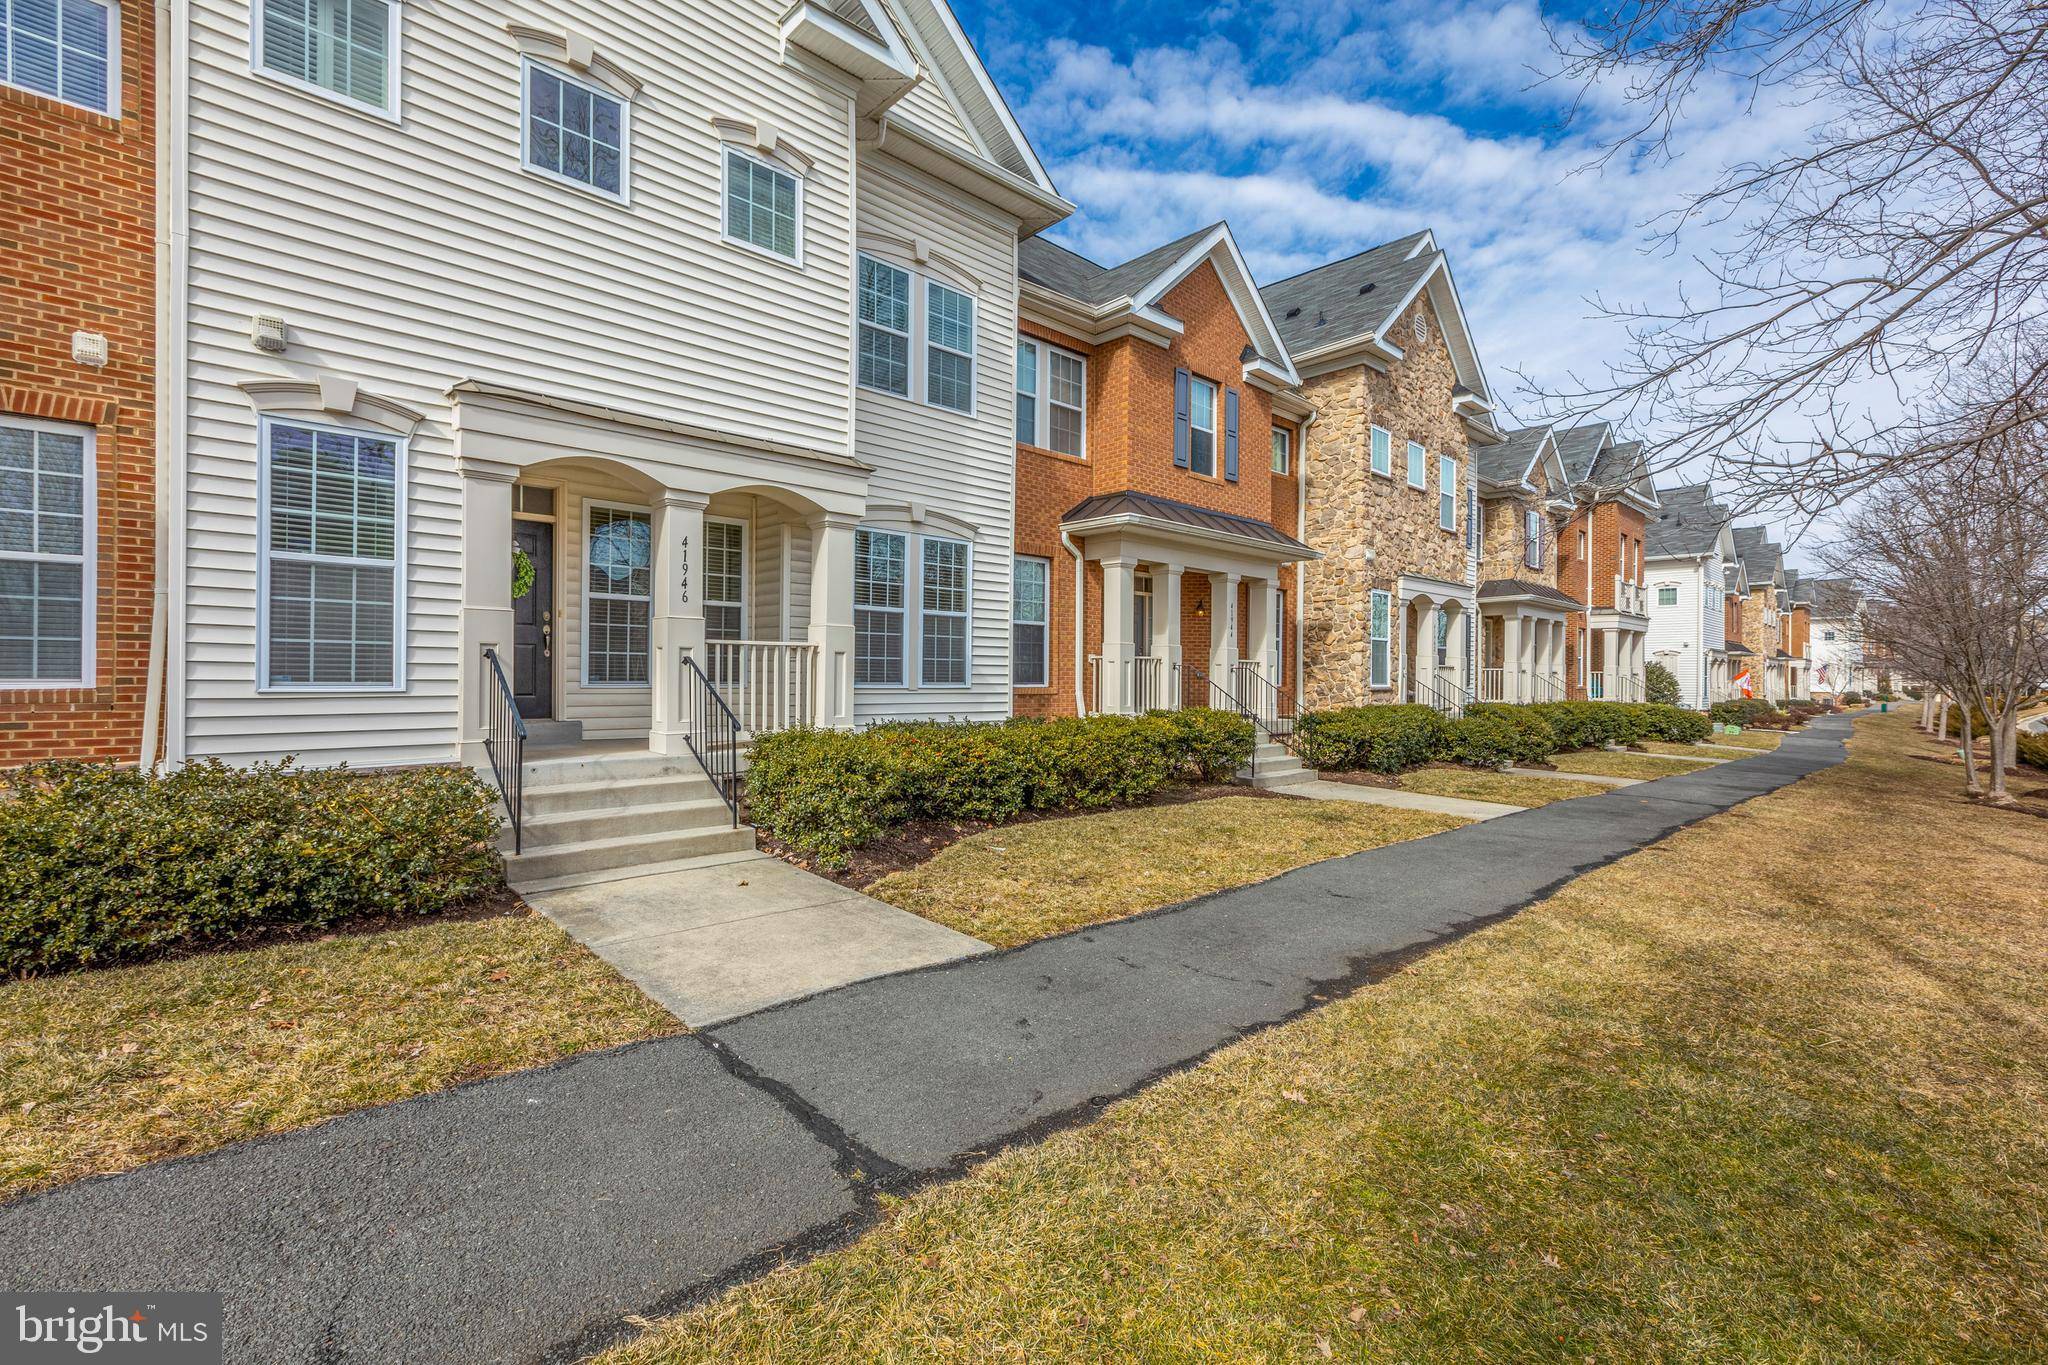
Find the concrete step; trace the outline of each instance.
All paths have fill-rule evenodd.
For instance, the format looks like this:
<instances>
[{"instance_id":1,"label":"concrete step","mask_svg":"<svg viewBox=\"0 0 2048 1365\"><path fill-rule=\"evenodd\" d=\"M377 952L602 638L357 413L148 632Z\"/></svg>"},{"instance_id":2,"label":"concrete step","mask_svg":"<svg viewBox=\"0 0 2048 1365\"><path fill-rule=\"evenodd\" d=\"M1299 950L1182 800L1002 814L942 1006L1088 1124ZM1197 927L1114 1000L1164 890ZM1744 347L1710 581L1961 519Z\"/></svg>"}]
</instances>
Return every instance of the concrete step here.
<instances>
[{"instance_id":1,"label":"concrete step","mask_svg":"<svg viewBox=\"0 0 2048 1365\"><path fill-rule=\"evenodd\" d=\"M507 880L518 889L529 889L580 874L628 868L643 869L652 864L754 848L755 834L750 826L731 827L729 823L707 828L694 828L627 835L553 847L528 847L526 852L504 858Z\"/></svg>"},{"instance_id":2,"label":"concrete step","mask_svg":"<svg viewBox=\"0 0 2048 1365\"><path fill-rule=\"evenodd\" d=\"M1267 789L1282 787L1320 780L1320 773L1296 763L1290 766L1272 768L1253 773L1247 780L1254 788Z\"/></svg>"},{"instance_id":3,"label":"concrete step","mask_svg":"<svg viewBox=\"0 0 2048 1365\"><path fill-rule=\"evenodd\" d=\"M653 754L640 750L615 753L575 754L558 757L536 756L529 750L524 767L526 789L529 794L539 787L683 775L702 775L694 758Z\"/></svg>"},{"instance_id":4,"label":"concrete step","mask_svg":"<svg viewBox=\"0 0 2048 1365\"><path fill-rule=\"evenodd\" d=\"M745 849L661 862L598 869L521 883L519 888L523 893L534 894L712 867L733 866L763 860L768 856L752 849Z\"/></svg>"},{"instance_id":5,"label":"concrete step","mask_svg":"<svg viewBox=\"0 0 2048 1365\"><path fill-rule=\"evenodd\" d=\"M577 744L583 741L583 722L576 721L528 719L526 723L527 745L560 745Z\"/></svg>"},{"instance_id":6,"label":"concrete step","mask_svg":"<svg viewBox=\"0 0 2048 1365\"><path fill-rule=\"evenodd\" d=\"M652 777L602 780L593 782L529 785L522 796L528 820L571 812L613 810L646 805L658 805L717 797L710 780L699 773L679 773Z\"/></svg>"},{"instance_id":7,"label":"concrete step","mask_svg":"<svg viewBox=\"0 0 2048 1365\"><path fill-rule=\"evenodd\" d=\"M529 810L524 825L524 848L528 851L559 848L627 836L731 827L731 814L724 801L708 793L697 799L556 812L537 816ZM500 848L510 849L512 838L509 828L501 838Z\"/></svg>"}]
</instances>

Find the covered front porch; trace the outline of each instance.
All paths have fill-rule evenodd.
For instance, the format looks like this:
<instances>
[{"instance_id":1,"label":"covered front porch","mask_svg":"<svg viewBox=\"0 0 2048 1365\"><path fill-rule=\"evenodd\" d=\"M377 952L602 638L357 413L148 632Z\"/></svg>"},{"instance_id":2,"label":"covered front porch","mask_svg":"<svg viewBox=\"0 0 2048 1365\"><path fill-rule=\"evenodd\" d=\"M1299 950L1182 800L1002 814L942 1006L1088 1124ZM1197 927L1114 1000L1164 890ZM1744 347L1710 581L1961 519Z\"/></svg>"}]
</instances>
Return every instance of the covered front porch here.
<instances>
[{"instance_id":1,"label":"covered front porch","mask_svg":"<svg viewBox=\"0 0 2048 1365\"><path fill-rule=\"evenodd\" d=\"M1648 618L1610 610L1596 610L1590 614L1582 662L1585 699L1595 701L1641 702L1645 697L1645 667L1647 660Z\"/></svg>"},{"instance_id":2,"label":"covered front porch","mask_svg":"<svg viewBox=\"0 0 2048 1365\"><path fill-rule=\"evenodd\" d=\"M1457 716L1474 697L1473 680L1467 676L1472 654L1472 631L1477 612L1471 587L1417 576L1405 576L1398 581L1399 596L1401 696L1405 701L1429 706L1446 715Z\"/></svg>"},{"instance_id":3,"label":"covered front porch","mask_svg":"<svg viewBox=\"0 0 2048 1365\"><path fill-rule=\"evenodd\" d=\"M1549 585L1518 580L1493 580L1481 585L1478 595L1480 625L1478 698L1482 701L1514 703L1562 701L1568 698L1568 645L1571 613L1582 605Z\"/></svg>"}]
</instances>

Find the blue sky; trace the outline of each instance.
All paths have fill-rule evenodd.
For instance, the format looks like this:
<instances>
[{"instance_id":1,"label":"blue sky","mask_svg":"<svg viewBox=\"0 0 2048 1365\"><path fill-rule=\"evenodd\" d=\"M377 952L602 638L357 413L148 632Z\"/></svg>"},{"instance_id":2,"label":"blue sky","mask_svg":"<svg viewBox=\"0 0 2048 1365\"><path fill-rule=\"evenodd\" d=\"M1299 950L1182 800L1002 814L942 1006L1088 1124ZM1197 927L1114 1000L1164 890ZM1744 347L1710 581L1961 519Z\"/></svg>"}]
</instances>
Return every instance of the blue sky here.
<instances>
[{"instance_id":1,"label":"blue sky","mask_svg":"<svg viewBox=\"0 0 2048 1365\"><path fill-rule=\"evenodd\" d=\"M1669 302L1680 286L1705 287L1705 272L1688 257L1717 245L1714 229L1692 234L1682 254L1655 250L1645 228L1730 163L1798 143L1813 114L1788 104L1751 108L1738 88L1707 85L1691 103L1669 156L1599 156L1630 114L1617 84L1585 91L1549 77L1557 64L1535 4L1450 1L1277 0L1200 6L1124 0L1019 5L1006 0L956 0L955 10L1077 215L1049 235L1108 265L1219 218L1226 218L1264 283L1426 226L1449 255L1495 393L1521 421L1540 415L1517 370L1539 383L1600 374L1626 343L1619 323L1594 318L1593 296L1633 305Z\"/></svg>"}]
</instances>

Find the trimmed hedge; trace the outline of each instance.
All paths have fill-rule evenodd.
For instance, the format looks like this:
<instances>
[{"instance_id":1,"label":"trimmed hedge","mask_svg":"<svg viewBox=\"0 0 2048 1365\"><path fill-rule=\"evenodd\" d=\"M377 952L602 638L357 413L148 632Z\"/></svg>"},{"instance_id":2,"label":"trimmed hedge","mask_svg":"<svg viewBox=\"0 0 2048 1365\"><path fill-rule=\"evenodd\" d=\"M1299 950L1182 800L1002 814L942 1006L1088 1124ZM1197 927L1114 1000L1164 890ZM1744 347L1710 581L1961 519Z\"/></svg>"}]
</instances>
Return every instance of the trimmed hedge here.
<instances>
[{"instance_id":1,"label":"trimmed hedge","mask_svg":"<svg viewBox=\"0 0 2048 1365\"><path fill-rule=\"evenodd\" d=\"M1443 756L1459 763L1492 768L1543 761L1558 749L1555 734L1542 718L1528 713L1529 708L1504 704L1469 707L1465 716L1449 725L1449 737Z\"/></svg>"},{"instance_id":2,"label":"trimmed hedge","mask_svg":"<svg viewBox=\"0 0 2048 1365\"><path fill-rule=\"evenodd\" d=\"M0 799L0 976L48 972L136 959L171 945L205 943L272 926L315 927L362 914L430 914L502 883L503 870L492 843L499 829L495 793L466 769L439 767L372 773L268 763L243 770L209 760L160 776L102 764L50 763L3 775L9 799Z\"/></svg>"},{"instance_id":3,"label":"trimmed hedge","mask_svg":"<svg viewBox=\"0 0 2048 1365\"><path fill-rule=\"evenodd\" d=\"M1391 773L1426 762L1442 753L1449 737L1449 721L1430 707L1412 704L1344 708L1307 713L1295 724L1305 760L1311 767Z\"/></svg>"},{"instance_id":4,"label":"trimmed hedge","mask_svg":"<svg viewBox=\"0 0 2048 1365\"><path fill-rule=\"evenodd\" d=\"M999 823L1025 811L1100 807L1137 801L1175 780L1225 781L1248 761L1256 739L1250 721L1226 712L1191 710L1134 717L1102 716L988 723L918 723L878 726L865 731L794 730L763 736L753 747L746 785L750 818L779 841L830 866L841 866L853 850L914 819L970 820Z\"/></svg>"},{"instance_id":5,"label":"trimmed hedge","mask_svg":"<svg viewBox=\"0 0 2048 1365\"><path fill-rule=\"evenodd\" d=\"M1582 702L1536 703L1527 708L1551 727L1559 749L1565 750L1600 747L1610 743L1624 743L1634 737L1634 726L1624 704L1607 702Z\"/></svg>"},{"instance_id":6,"label":"trimmed hedge","mask_svg":"<svg viewBox=\"0 0 2048 1365\"><path fill-rule=\"evenodd\" d=\"M2021 732L2016 741L2016 757L2021 764L2048 772L2048 735L2035 735Z\"/></svg>"},{"instance_id":7,"label":"trimmed hedge","mask_svg":"<svg viewBox=\"0 0 2048 1365\"><path fill-rule=\"evenodd\" d=\"M1769 723L1783 718L1775 704L1764 698L1737 698L1714 704L1709 710L1708 717L1713 724L1734 724L1746 726Z\"/></svg>"}]
</instances>

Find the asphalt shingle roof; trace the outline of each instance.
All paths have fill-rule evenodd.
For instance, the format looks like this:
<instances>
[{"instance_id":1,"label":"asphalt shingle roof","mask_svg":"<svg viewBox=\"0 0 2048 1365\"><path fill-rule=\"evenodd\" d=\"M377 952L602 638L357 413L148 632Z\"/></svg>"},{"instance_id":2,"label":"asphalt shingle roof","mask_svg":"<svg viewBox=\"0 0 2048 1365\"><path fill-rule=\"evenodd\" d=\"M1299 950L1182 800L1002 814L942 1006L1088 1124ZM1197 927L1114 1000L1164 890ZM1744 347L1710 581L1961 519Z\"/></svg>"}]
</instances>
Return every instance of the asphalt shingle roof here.
<instances>
[{"instance_id":1,"label":"asphalt shingle roof","mask_svg":"<svg viewBox=\"0 0 2048 1365\"><path fill-rule=\"evenodd\" d=\"M1811 604L1815 617L1844 618L1854 616L1862 595L1852 580L1844 578L1818 578L1804 580L1802 585Z\"/></svg>"},{"instance_id":2,"label":"asphalt shingle roof","mask_svg":"<svg viewBox=\"0 0 2048 1365\"><path fill-rule=\"evenodd\" d=\"M1090 496L1068 511L1061 519L1064 525L1118 516L1141 516L1193 528L1264 541L1296 558L1314 557L1315 551L1264 521L1225 513L1132 490Z\"/></svg>"},{"instance_id":3,"label":"asphalt shingle roof","mask_svg":"<svg viewBox=\"0 0 2048 1365\"><path fill-rule=\"evenodd\" d=\"M1646 556L1675 558L1703 556L1712 552L1729 517L1727 509L1713 501L1711 484L1701 483L1660 489L1659 496L1663 509L1659 517L1648 525L1645 536Z\"/></svg>"},{"instance_id":4,"label":"asphalt shingle roof","mask_svg":"<svg viewBox=\"0 0 2048 1365\"><path fill-rule=\"evenodd\" d=\"M1479 449L1476 455L1478 475L1484 481L1499 484L1513 484L1519 482L1550 429L1543 425L1504 433L1504 439L1500 444Z\"/></svg>"},{"instance_id":5,"label":"asphalt shingle roof","mask_svg":"<svg viewBox=\"0 0 2048 1365\"><path fill-rule=\"evenodd\" d=\"M1304 351L1374 334L1388 319L1389 313L1432 268L1440 253L1434 250L1414 250L1427 234L1426 229L1263 287L1261 294L1289 351Z\"/></svg>"},{"instance_id":6,"label":"asphalt shingle roof","mask_svg":"<svg viewBox=\"0 0 2048 1365\"><path fill-rule=\"evenodd\" d=\"M1769 542L1767 529L1762 527L1735 527L1732 533L1737 554L1753 587L1768 583L1782 568L1782 552L1779 546Z\"/></svg>"},{"instance_id":7,"label":"asphalt shingle roof","mask_svg":"<svg viewBox=\"0 0 2048 1365\"><path fill-rule=\"evenodd\" d=\"M1552 585L1519 579L1494 579L1479 584L1476 595L1481 601L1517 597L1528 597L1546 601L1575 610L1582 610L1584 604Z\"/></svg>"},{"instance_id":8,"label":"asphalt shingle roof","mask_svg":"<svg viewBox=\"0 0 2048 1365\"><path fill-rule=\"evenodd\" d=\"M1594 423L1580 426L1556 429L1554 434L1567 481L1575 485L1587 481L1602 445L1609 435L1609 426L1605 423Z\"/></svg>"},{"instance_id":9,"label":"asphalt shingle roof","mask_svg":"<svg viewBox=\"0 0 2048 1365\"><path fill-rule=\"evenodd\" d=\"M1019 275L1065 296L1095 306L1137 293L1220 224L1211 224L1113 267L1105 267L1064 247L1035 236L1019 243Z\"/></svg>"}]
</instances>

